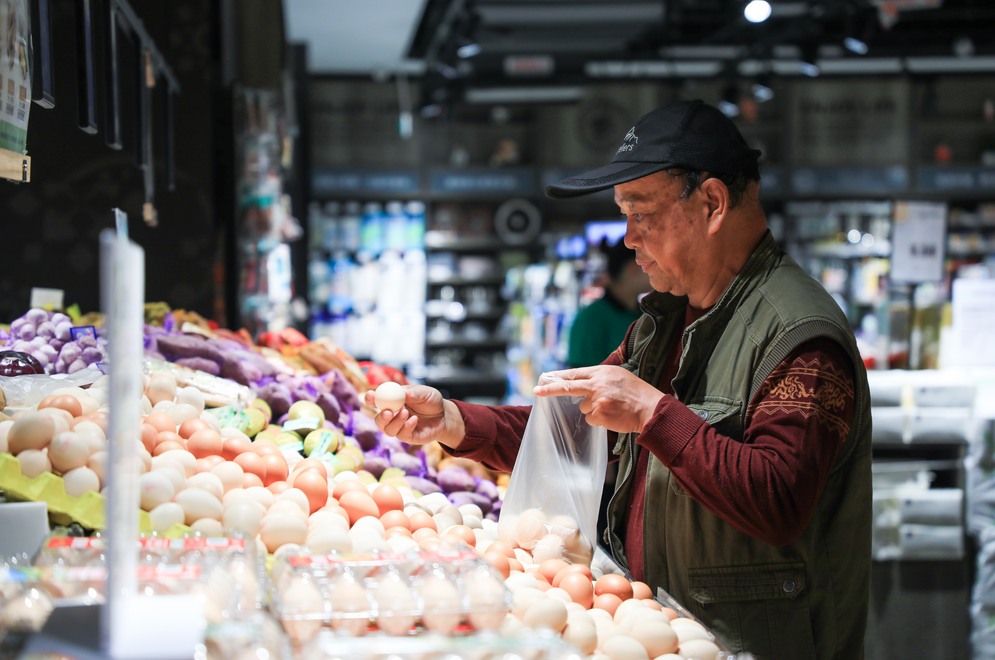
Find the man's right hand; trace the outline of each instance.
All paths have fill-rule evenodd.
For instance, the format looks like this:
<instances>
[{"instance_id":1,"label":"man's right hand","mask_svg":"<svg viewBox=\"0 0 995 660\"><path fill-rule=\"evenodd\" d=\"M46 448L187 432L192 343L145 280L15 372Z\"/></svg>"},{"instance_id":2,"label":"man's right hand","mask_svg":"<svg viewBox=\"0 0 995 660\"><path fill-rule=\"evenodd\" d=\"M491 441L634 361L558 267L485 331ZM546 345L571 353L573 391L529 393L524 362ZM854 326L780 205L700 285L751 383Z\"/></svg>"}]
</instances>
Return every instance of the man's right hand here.
<instances>
[{"instance_id":1,"label":"man's right hand","mask_svg":"<svg viewBox=\"0 0 995 660\"><path fill-rule=\"evenodd\" d=\"M420 385L403 386L406 397L405 406L395 414L389 410L380 411L375 418L376 424L388 435L414 445L421 445L436 441L452 449L456 449L463 439L465 430L462 417L453 402L445 400L437 389ZM371 388L365 395L365 403L376 410L374 392Z\"/></svg>"}]
</instances>

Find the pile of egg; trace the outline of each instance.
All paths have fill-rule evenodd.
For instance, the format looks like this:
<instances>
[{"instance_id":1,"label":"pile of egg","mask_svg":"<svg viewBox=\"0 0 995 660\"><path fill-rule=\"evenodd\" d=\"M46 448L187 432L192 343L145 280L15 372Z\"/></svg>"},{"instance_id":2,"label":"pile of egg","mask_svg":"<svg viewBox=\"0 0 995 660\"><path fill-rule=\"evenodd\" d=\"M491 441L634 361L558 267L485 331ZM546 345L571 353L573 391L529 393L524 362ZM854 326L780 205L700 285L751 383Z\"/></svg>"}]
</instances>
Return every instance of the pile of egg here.
<instances>
[{"instance_id":1,"label":"pile of egg","mask_svg":"<svg viewBox=\"0 0 995 660\"><path fill-rule=\"evenodd\" d=\"M590 542L580 531L577 521L568 515L548 515L544 512L534 508L525 510L516 516L503 511L498 530L500 540L516 550L516 559L524 566L539 564L550 559L561 559L571 563L589 565L593 556L593 548Z\"/></svg>"},{"instance_id":2,"label":"pile of egg","mask_svg":"<svg viewBox=\"0 0 995 660\"><path fill-rule=\"evenodd\" d=\"M652 597L650 588L642 582L630 582L620 575L606 574L594 581L590 569L580 564L569 564L553 558L526 572L513 571L504 582L513 594L512 608L499 630L505 635L514 635L525 628L547 628L562 635L563 639L591 656L591 660L715 660L720 650L711 634L696 620L679 617L676 611L661 607ZM497 569L503 571L514 553L506 543L491 544L485 556ZM506 561L499 560L494 553L502 555Z\"/></svg>"}]
</instances>

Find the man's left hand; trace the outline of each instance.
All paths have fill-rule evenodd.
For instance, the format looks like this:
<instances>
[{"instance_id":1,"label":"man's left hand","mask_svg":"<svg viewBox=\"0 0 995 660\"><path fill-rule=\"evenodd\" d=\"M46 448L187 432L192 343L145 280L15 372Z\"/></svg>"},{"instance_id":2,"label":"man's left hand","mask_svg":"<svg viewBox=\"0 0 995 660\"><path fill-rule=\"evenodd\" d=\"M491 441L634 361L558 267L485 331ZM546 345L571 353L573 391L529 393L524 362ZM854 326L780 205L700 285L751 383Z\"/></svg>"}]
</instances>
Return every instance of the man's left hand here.
<instances>
[{"instance_id":1,"label":"man's left hand","mask_svg":"<svg viewBox=\"0 0 995 660\"><path fill-rule=\"evenodd\" d=\"M619 433L640 433L652 417L659 401L665 396L662 392L621 367L604 365L553 372L549 374L564 379L533 388L536 396L579 396L585 398L580 404L580 411L585 414L587 422L593 426L600 426Z\"/></svg>"}]
</instances>

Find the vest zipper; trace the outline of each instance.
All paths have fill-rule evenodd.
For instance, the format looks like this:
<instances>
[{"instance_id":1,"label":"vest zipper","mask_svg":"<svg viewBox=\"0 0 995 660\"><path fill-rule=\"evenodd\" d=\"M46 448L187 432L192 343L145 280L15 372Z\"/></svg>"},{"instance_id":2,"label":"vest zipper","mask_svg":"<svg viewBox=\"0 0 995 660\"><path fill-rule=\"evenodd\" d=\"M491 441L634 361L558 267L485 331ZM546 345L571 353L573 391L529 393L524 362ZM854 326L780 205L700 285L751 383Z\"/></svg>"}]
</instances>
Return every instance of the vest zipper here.
<instances>
[{"instance_id":1,"label":"vest zipper","mask_svg":"<svg viewBox=\"0 0 995 660\"><path fill-rule=\"evenodd\" d=\"M609 501L607 513L607 518L609 522L609 532L608 536L609 546L613 559L617 565L621 566L621 562L617 554L613 538L612 526L611 521L612 517L611 513L615 499L618 493L618 489L616 489ZM646 354L657 330L657 326L655 317L650 317L653 323L653 329L646 341L645 347L640 355L637 376L641 378ZM628 433L628 447L630 455L630 461L622 481L623 484L628 481L632 472L634 461L634 450L633 433ZM631 577L627 567L626 572Z\"/></svg>"}]
</instances>

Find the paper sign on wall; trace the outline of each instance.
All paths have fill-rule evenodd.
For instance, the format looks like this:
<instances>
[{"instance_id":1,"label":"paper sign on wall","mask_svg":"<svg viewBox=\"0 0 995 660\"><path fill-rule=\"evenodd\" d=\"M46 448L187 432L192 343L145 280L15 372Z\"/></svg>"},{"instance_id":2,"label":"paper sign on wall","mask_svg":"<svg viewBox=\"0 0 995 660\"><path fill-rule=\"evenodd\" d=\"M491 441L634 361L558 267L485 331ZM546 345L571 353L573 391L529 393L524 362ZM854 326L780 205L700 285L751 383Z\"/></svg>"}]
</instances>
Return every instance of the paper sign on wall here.
<instances>
[{"instance_id":1,"label":"paper sign on wall","mask_svg":"<svg viewBox=\"0 0 995 660\"><path fill-rule=\"evenodd\" d=\"M947 211L947 203L927 202L896 202L894 208L894 222L892 242L891 281L896 282L916 283L941 281L943 277L945 230Z\"/></svg>"},{"instance_id":2,"label":"paper sign on wall","mask_svg":"<svg viewBox=\"0 0 995 660\"><path fill-rule=\"evenodd\" d=\"M956 363L962 366L995 366L995 342L991 341L995 333L995 279L974 279L958 278L953 282L952 295L952 318L953 332L956 343Z\"/></svg>"}]
</instances>

